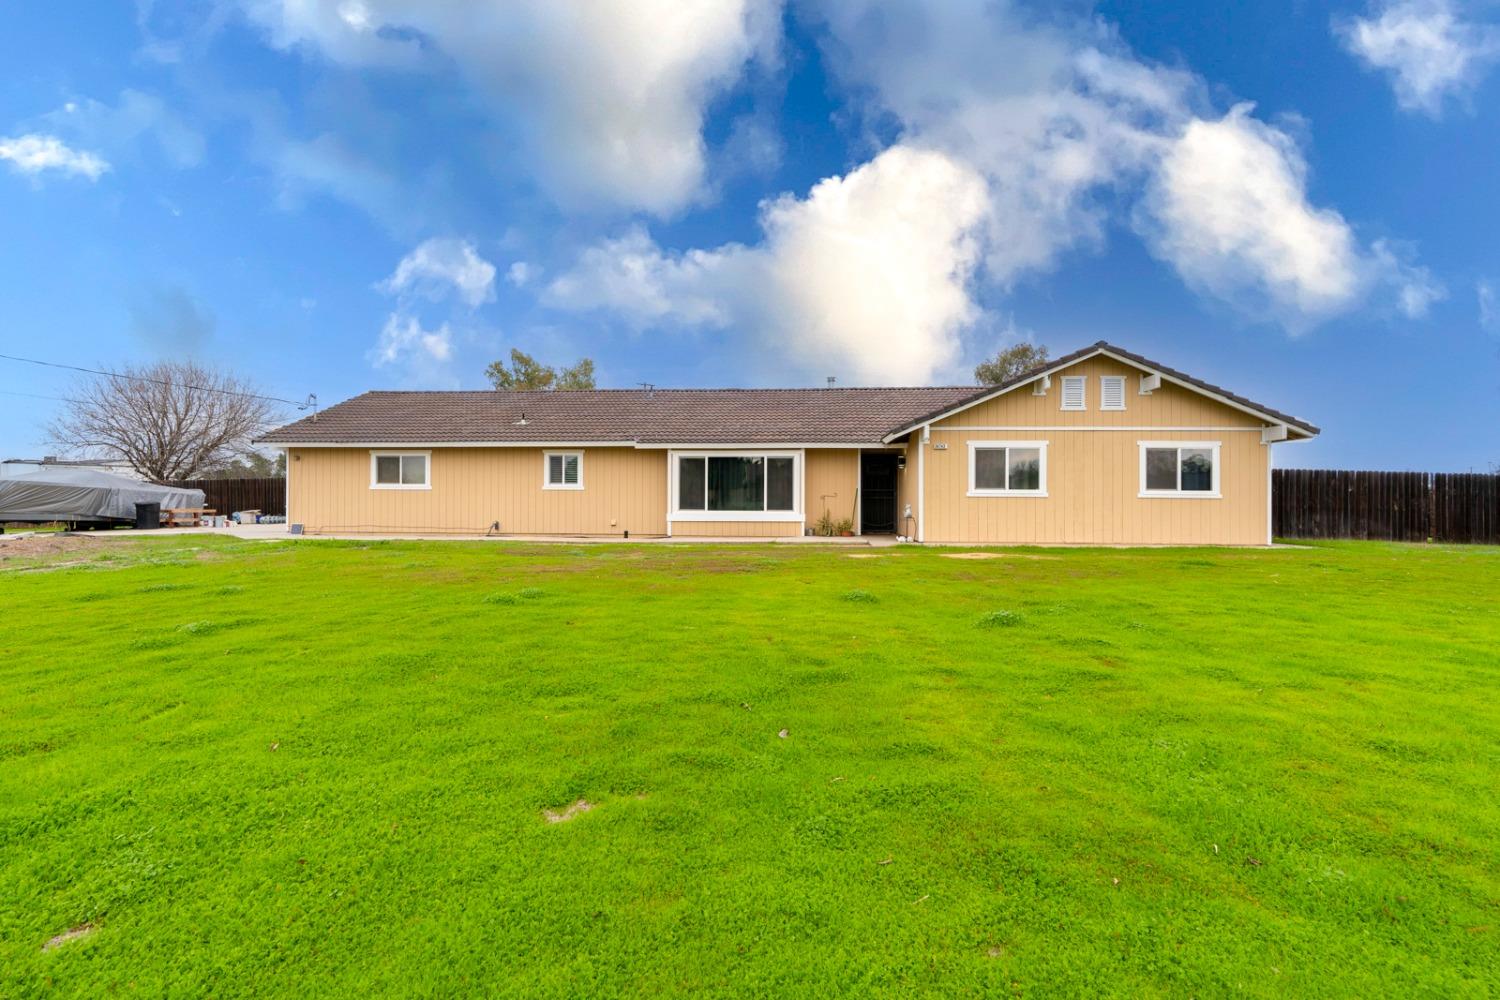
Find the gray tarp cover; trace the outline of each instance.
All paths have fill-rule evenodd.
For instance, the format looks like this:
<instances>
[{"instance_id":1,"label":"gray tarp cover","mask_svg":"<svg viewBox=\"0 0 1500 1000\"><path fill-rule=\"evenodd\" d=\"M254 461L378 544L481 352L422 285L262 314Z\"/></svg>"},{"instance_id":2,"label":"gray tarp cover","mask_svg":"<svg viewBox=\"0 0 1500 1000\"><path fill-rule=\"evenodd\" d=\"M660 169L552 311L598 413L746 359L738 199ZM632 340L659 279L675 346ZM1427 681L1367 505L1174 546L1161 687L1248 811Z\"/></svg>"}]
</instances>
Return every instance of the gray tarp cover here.
<instances>
[{"instance_id":1,"label":"gray tarp cover","mask_svg":"<svg viewBox=\"0 0 1500 1000\"><path fill-rule=\"evenodd\" d=\"M205 494L202 490L159 486L91 469L55 468L0 479L0 521L134 519L136 502L157 502L163 509L204 507Z\"/></svg>"}]
</instances>

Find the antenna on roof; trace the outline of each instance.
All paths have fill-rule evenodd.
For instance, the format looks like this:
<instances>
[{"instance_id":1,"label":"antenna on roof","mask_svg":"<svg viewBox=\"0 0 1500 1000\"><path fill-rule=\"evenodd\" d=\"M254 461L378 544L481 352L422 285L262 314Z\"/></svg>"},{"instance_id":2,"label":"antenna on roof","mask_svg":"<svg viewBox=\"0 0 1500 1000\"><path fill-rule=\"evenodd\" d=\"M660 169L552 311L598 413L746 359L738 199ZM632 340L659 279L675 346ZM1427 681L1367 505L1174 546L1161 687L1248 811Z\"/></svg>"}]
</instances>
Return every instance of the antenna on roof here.
<instances>
[{"instance_id":1,"label":"antenna on roof","mask_svg":"<svg viewBox=\"0 0 1500 1000\"><path fill-rule=\"evenodd\" d=\"M826 387L831 388L835 386L836 380L836 376L826 376Z\"/></svg>"},{"instance_id":2,"label":"antenna on roof","mask_svg":"<svg viewBox=\"0 0 1500 1000\"><path fill-rule=\"evenodd\" d=\"M638 385L644 390L648 397L654 397L654 392L655 386L653 383L645 382L638 383Z\"/></svg>"},{"instance_id":3,"label":"antenna on roof","mask_svg":"<svg viewBox=\"0 0 1500 1000\"><path fill-rule=\"evenodd\" d=\"M521 414L519 420L514 423L515 426L524 426L529 423L523 410Z\"/></svg>"}]
</instances>

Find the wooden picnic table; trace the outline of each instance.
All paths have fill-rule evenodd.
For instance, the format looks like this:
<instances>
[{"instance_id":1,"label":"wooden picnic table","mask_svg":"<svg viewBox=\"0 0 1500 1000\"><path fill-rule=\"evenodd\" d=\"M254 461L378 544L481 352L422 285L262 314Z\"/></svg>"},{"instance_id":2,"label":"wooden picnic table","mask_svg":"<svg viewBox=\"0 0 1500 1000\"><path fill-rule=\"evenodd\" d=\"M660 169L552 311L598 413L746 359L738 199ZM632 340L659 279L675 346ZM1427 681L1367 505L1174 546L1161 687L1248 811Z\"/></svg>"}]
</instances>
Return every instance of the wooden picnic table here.
<instances>
[{"instance_id":1,"label":"wooden picnic table","mask_svg":"<svg viewBox=\"0 0 1500 1000\"><path fill-rule=\"evenodd\" d=\"M162 510L164 527L201 527L205 517L216 515L216 509L210 508L167 508Z\"/></svg>"}]
</instances>

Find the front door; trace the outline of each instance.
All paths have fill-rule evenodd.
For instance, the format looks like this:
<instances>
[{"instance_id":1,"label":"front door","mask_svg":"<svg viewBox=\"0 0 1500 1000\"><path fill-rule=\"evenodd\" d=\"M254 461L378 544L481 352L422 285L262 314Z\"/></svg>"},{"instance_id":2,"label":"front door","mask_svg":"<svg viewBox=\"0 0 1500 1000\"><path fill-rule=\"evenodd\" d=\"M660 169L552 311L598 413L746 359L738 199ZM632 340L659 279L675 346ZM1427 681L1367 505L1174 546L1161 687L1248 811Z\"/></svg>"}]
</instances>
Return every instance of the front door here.
<instances>
[{"instance_id":1,"label":"front door","mask_svg":"<svg viewBox=\"0 0 1500 1000\"><path fill-rule=\"evenodd\" d=\"M895 534L897 527L898 452L864 451L861 455L860 497L861 529L863 534Z\"/></svg>"}]
</instances>

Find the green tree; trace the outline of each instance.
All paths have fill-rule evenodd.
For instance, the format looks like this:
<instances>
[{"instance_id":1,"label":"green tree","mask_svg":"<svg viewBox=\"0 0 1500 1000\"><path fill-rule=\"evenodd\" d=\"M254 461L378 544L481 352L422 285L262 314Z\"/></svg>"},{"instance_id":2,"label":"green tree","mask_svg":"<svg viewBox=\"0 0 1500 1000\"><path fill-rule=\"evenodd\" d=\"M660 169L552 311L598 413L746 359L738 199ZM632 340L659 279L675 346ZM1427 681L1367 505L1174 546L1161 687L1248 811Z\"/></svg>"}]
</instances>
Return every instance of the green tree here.
<instances>
[{"instance_id":1,"label":"green tree","mask_svg":"<svg viewBox=\"0 0 1500 1000\"><path fill-rule=\"evenodd\" d=\"M594 372L594 362L588 358L582 358L572 366L563 368L558 375L555 383L554 388L561 391L574 390L584 390L596 388Z\"/></svg>"},{"instance_id":2,"label":"green tree","mask_svg":"<svg viewBox=\"0 0 1500 1000\"><path fill-rule=\"evenodd\" d=\"M976 366L974 373L976 380L983 385L1000 385L1027 371L1045 364L1049 358L1048 348L1026 342L1022 342L999 351L995 357Z\"/></svg>"},{"instance_id":3,"label":"green tree","mask_svg":"<svg viewBox=\"0 0 1500 1000\"><path fill-rule=\"evenodd\" d=\"M487 367L485 373L496 390L555 390L562 391L596 389L593 360L582 358L572 366L558 370L542 363L518 349L511 348L509 368L504 361L496 360Z\"/></svg>"}]
</instances>

